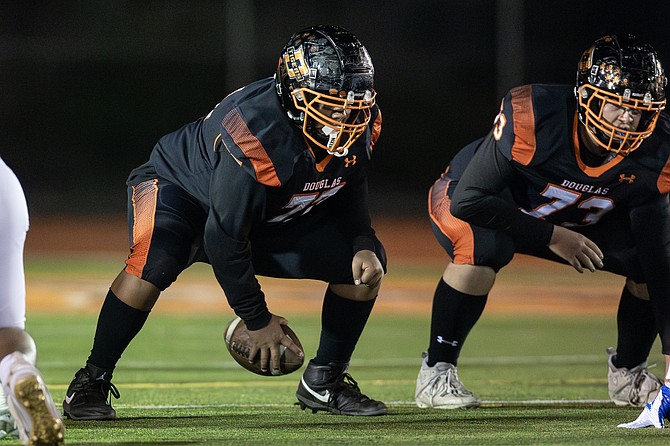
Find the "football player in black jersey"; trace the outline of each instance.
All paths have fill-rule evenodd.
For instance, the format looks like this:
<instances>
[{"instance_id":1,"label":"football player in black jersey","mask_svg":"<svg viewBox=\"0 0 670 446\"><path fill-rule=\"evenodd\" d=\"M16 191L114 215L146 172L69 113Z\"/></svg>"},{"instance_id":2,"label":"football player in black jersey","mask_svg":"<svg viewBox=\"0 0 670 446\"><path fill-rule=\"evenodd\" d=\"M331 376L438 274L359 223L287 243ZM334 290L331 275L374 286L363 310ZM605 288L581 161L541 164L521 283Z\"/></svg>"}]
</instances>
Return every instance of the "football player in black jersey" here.
<instances>
[{"instance_id":1,"label":"football player in black jersey","mask_svg":"<svg viewBox=\"0 0 670 446\"><path fill-rule=\"evenodd\" d=\"M244 320L257 346L261 368L279 370L280 346L304 354L282 330L285 319L270 312L256 276L317 279L328 283L322 307L322 330L316 356L309 362L296 392L301 407L347 415L382 415L388 411L384 403L367 398L347 372L350 358L372 310L386 267L386 254L373 229L369 215L366 172L382 126L373 86L374 68L367 50L353 34L336 26L320 25L303 29L291 37L280 55L275 76L262 79L229 94L207 115L158 140L147 163L133 170L128 178L130 251L125 268L113 282L100 312L93 347L84 368L79 370L67 391L63 406L66 416L79 420L114 419L116 415L107 395L120 396L110 379L119 358L143 325L160 294L194 261L209 262L234 312Z\"/></svg>"},{"instance_id":2,"label":"football player in black jersey","mask_svg":"<svg viewBox=\"0 0 670 446\"><path fill-rule=\"evenodd\" d=\"M606 36L596 41L583 55L578 66L576 86L532 84L512 89L504 98L490 134L464 147L429 191L429 214L436 237L451 259L435 291L428 352L424 355L416 386L416 402L419 407L450 408L479 406L480 400L459 381L456 366L463 343L483 311L497 272L511 260L516 252L567 263L580 272L601 269L626 277L619 304L617 349L609 350L609 395L617 405L644 406L658 394L663 382L647 372L647 358L656 336L660 335L667 373L670 360L670 208L667 200L670 189L670 120L664 110L666 77L653 48L630 37Z\"/></svg>"}]
</instances>

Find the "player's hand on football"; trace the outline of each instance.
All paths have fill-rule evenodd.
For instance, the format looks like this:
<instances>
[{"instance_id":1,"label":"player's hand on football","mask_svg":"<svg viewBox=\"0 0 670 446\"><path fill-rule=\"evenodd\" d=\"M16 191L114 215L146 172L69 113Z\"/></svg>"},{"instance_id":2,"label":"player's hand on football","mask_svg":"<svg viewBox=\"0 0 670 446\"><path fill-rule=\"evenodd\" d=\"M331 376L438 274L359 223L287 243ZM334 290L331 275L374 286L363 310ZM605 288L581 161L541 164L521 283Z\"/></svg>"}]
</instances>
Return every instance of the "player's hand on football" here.
<instances>
[{"instance_id":1,"label":"player's hand on football","mask_svg":"<svg viewBox=\"0 0 670 446\"><path fill-rule=\"evenodd\" d=\"M286 335L282 329L281 325L288 325L288 321L284 318L273 314L270 322L263 328L256 330L249 330L249 335L255 344L249 354L249 358L255 358L258 353L260 353L260 367L262 371L267 371L269 366L275 371L280 371L281 347L282 345L296 354L303 357L304 353L293 341L290 337Z\"/></svg>"},{"instance_id":2,"label":"player's hand on football","mask_svg":"<svg viewBox=\"0 0 670 446\"><path fill-rule=\"evenodd\" d=\"M352 263L352 268L354 284L358 285L362 284L370 288L374 288L378 286L383 278L384 272L381 263L374 252L369 250L363 250L355 253Z\"/></svg>"},{"instance_id":3,"label":"player's hand on football","mask_svg":"<svg viewBox=\"0 0 670 446\"><path fill-rule=\"evenodd\" d=\"M592 241L581 234L561 226L555 226L548 246L550 250L560 257L565 260L581 274L585 268L592 272L603 267L603 254L599 247Z\"/></svg>"}]
</instances>

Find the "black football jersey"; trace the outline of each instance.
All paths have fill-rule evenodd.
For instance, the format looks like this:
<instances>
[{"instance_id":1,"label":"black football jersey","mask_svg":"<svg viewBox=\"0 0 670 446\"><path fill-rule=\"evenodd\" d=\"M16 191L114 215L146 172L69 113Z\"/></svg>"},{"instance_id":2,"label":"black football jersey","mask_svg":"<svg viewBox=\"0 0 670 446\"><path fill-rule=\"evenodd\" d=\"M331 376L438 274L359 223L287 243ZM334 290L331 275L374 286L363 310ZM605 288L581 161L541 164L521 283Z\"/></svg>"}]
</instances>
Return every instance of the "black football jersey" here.
<instances>
[{"instance_id":1,"label":"black football jersey","mask_svg":"<svg viewBox=\"0 0 670 446\"><path fill-rule=\"evenodd\" d=\"M608 212L618 211L627 216L636 261L643 272L658 324L665 354L670 354L670 320L660 316L670 314L670 207L668 199L670 188L670 118L662 112L653 134L628 156L613 155L602 164L585 164L578 136L579 121L576 115L576 104L572 86L528 85L511 90L504 98L491 133L477 145L471 144L458 153L440 181L458 180L452 190L451 212L471 224L504 231L527 246L538 250L549 245L555 224L575 229L588 225L596 225ZM513 200L503 196L503 191L511 191Z\"/></svg>"},{"instance_id":2,"label":"black football jersey","mask_svg":"<svg viewBox=\"0 0 670 446\"><path fill-rule=\"evenodd\" d=\"M512 90L503 101L501 110L495 121L494 138L497 149L514 165L521 179L511 184L511 191L520 208L529 215L568 227L595 224L607 213L618 208L628 208L638 206L653 196L666 193L670 190L670 139L667 134L667 116L663 115L658 130L635 151L626 156L614 156L605 164L595 167L588 167L582 160L577 133L576 105L572 86L529 85Z\"/></svg>"},{"instance_id":3,"label":"black football jersey","mask_svg":"<svg viewBox=\"0 0 670 446\"><path fill-rule=\"evenodd\" d=\"M625 157L618 155L598 167L590 167L583 162L577 130L576 104L572 87L553 85L528 85L511 90L503 100L492 130L478 145L471 144L455 156L446 175L446 179L460 179L454 191L452 205L463 219L477 225L504 230L516 237L523 237L532 244L544 245L548 243L554 225L572 227L596 224L604 215L616 209L626 212L670 191L670 120L666 114L661 114L656 130L639 148ZM497 197L499 192L506 189L510 191L518 208Z\"/></svg>"},{"instance_id":4,"label":"black football jersey","mask_svg":"<svg viewBox=\"0 0 670 446\"><path fill-rule=\"evenodd\" d=\"M219 282L234 309L243 303L249 311L264 304L264 296L256 279L251 260L250 242L255 232L265 230L272 225L289 225L303 216L336 206L344 230L351 236L353 252L374 246L369 236L373 235L367 201L367 171L374 145L381 130L381 114L375 104L368 129L350 148L346 156L339 157L328 155L318 163L305 141L302 132L289 120L280 104L272 77L251 84L228 95L207 115L161 138L155 146L148 162L131 173L129 185L157 176L179 186L194 196L208 213L204 236L205 250Z\"/></svg>"}]
</instances>

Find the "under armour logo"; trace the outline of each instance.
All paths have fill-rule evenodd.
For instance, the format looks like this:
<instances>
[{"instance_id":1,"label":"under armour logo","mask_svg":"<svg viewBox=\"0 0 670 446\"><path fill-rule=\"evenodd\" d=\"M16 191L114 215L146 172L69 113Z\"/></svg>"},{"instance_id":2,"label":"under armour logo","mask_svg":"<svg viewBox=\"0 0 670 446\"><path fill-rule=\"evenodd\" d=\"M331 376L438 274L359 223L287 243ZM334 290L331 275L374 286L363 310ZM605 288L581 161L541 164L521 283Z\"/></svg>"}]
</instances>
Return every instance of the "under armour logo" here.
<instances>
[{"instance_id":1,"label":"under armour logo","mask_svg":"<svg viewBox=\"0 0 670 446\"><path fill-rule=\"evenodd\" d=\"M437 338L436 339L438 343L443 344L447 344L452 346L453 347L457 347L459 342L454 340L452 341L444 339L442 336L437 336Z\"/></svg>"},{"instance_id":2,"label":"under armour logo","mask_svg":"<svg viewBox=\"0 0 670 446\"><path fill-rule=\"evenodd\" d=\"M345 168L347 168L351 165L355 165L356 163L356 155L352 155L352 159L346 158L345 159Z\"/></svg>"},{"instance_id":3,"label":"under armour logo","mask_svg":"<svg viewBox=\"0 0 670 446\"><path fill-rule=\"evenodd\" d=\"M628 182L628 184L632 184L636 178L636 176L635 175L631 175L628 177L625 176L625 174L620 174L619 179L619 183Z\"/></svg>"}]
</instances>

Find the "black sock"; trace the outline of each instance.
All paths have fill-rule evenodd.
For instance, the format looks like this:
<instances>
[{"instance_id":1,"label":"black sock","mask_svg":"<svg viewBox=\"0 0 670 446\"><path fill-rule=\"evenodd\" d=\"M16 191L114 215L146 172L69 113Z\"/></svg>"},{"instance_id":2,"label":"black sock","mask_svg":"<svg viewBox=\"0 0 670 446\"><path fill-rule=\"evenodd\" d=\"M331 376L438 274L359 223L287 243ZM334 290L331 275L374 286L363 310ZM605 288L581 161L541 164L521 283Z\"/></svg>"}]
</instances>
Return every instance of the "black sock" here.
<instances>
[{"instance_id":1,"label":"black sock","mask_svg":"<svg viewBox=\"0 0 670 446\"><path fill-rule=\"evenodd\" d=\"M617 343L617 354L612 361L615 367L633 368L647 360L649 354L658 333L650 300L637 299L624 286L619 305L617 315L618 338Z\"/></svg>"},{"instance_id":2,"label":"black sock","mask_svg":"<svg viewBox=\"0 0 670 446\"><path fill-rule=\"evenodd\" d=\"M133 339L141 329L148 317L149 313L131 307L118 299L110 289L103 304L99 316L92 350L87 362L97 367L112 372L122 354Z\"/></svg>"},{"instance_id":3,"label":"black sock","mask_svg":"<svg viewBox=\"0 0 670 446\"><path fill-rule=\"evenodd\" d=\"M341 297L332 292L329 287L325 293L322 310L322 326L320 340L316 356L312 361L317 365L326 365L330 362L345 363L349 362L358 341L374 305L376 299L365 301L355 301Z\"/></svg>"},{"instance_id":4,"label":"black sock","mask_svg":"<svg viewBox=\"0 0 670 446\"><path fill-rule=\"evenodd\" d=\"M445 362L457 365L458 358L464 342L468 334L483 312L488 295L474 296L459 292L448 285L441 279L438 284L434 295L431 322L431 330L427 364L432 367L438 362Z\"/></svg>"}]
</instances>

